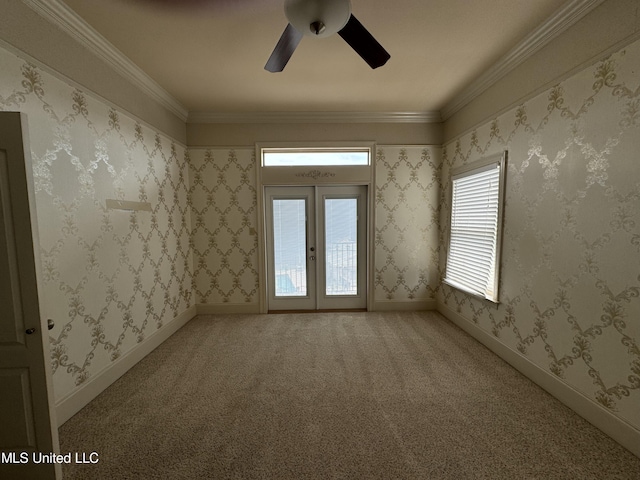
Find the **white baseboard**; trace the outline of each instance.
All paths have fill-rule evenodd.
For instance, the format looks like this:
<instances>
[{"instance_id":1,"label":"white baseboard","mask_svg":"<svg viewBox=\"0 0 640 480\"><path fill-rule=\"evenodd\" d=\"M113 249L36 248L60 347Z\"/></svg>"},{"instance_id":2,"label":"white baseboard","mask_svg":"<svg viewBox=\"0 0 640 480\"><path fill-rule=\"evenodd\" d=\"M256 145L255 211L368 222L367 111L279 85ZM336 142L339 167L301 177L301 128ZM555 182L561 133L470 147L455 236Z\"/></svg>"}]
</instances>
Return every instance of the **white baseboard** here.
<instances>
[{"instance_id":1,"label":"white baseboard","mask_svg":"<svg viewBox=\"0 0 640 480\"><path fill-rule=\"evenodd\" d=\"M58 427L63 424L141 360L155 349L196 315L196 307L192 306L174 319L152 334L144 341L111 364L94 375L85 383L56 403L56 412Z\"/></svg>"},{"instance_id":2,"label":"white baseboard","mask_svg":"<svg viewBox=\"0 0 640 480\"><path fill-rule=\"evenodd\" d=\"M516 351L507 346L490 334L475 325L471 321L438 301L437 310L448 319L471 335L531 380L556 398L637 456L640 457L640 431L620 418L614 415L584 395L549 372L541 368Z\"/></svg>"},{"instance_id":3,"label":"white baseboard","mask_svg":"<svg viewBox=\"0 0 640 480\"><path fill-rule=\"evenodd\" d=\"M232 314L256 314L260 313L260 306L257 304L197 304L196 307L198 315Z\"/></svg>"},{"instance_id":4,"label":"white baseboard","mask_svg":"<svg viewBox=\"0 0 640 480\"><path fill-rule=\"evenodd\" d=\"M373 301L372 311L416 311L435 310L437 307L437 302L434 300L427 300L423 301Z\"/></svg>"},{"instance_id":5,"label":"white baseboard","mask_svg":"<svg viewBox=\"0 0 640 480\"><path fill-rule=\"evenodd\" d=\"M197 304L196 306L198 315L235 314L260 314L260 306L257 304ZM373 302L373 306L372 311L412 311L435 310L437 305L435 300L427 301L383 301Z\"/></svg>"}]
</instances>

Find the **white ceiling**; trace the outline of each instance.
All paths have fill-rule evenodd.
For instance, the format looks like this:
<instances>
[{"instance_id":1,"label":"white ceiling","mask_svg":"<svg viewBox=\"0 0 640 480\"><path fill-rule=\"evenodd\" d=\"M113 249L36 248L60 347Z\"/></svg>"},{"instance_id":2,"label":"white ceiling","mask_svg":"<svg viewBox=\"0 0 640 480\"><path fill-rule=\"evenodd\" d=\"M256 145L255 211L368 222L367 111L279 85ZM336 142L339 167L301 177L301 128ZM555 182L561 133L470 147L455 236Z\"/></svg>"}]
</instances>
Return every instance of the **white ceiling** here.
<instances>
[{"instance_id":1,"label":"white ceiling","mask_svg":"<svg viewBox=\"0 0 640 480\"><path fill-rule=\"evenodd\" d=\"M189 111L239 114L253 112L439 112L476 79L568 2L564 0L352 0L352 12L392 56L389 63L374 71L337 35L324 39L304 38L283 72L274 74L264 70L264 66L287 23L281 0L63 0L69 7L155 81Z\"/></svg>"}]
</instances>

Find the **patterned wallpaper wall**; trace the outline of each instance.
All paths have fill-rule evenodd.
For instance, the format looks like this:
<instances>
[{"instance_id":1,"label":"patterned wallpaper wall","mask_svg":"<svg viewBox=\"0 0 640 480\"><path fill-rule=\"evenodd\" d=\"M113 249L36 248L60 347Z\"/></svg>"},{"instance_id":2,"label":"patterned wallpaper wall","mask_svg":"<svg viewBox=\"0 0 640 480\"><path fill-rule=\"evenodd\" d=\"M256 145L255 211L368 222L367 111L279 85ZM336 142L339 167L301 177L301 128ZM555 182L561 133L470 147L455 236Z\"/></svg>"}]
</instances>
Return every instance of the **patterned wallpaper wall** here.
<instances>
[{"instance_id":1,"label":"patterned wallpaper wall","mask_svg":"<svg viewBox=\"0 0 640 480\"><path fill-rule=\"evenodd\" d=\"M257 209L255 159L255 149L243 147L235 148L189 149L191 188L189 196L191 202L193 229L192 238L194 254L194 286L197 304L257 305L259 300L258 269ZM438 181L440 169L440 149L432 147L410 147L384 146L377 149L376 178L375 299L379 301L401 302L434 300L438 277L437 221L438 217Z\"/></svg>"},{"instance_id":2,"label":"patterned wallpaper wall","mask_svg":"<svg viewBox=\"0 0 640 480\"><path fill-rule=\"evenodd\" d=\"M438 293L440 301L619 417L640 429L640 201L640 42L637 42L445 146L443 152L443 188L440 201L443 205L440 226L441 261L440 274L444 274L450 209L450 169L506 149L510 150L507 174L500 304L497 308L444 285Z\"/></svg>"},{"instance_id":3,"label":"patterned wallpaper wall","mask_svg":"<svg viewBox=\"0 0 640 480\"><path fill-rule=\"evenodd\" d=\"M186 149L114 108L0 48L0 109L26 112L28 116L33 162L43 275L41 290L43 314L57 323L50 333L55 399L59 401L165 324L194 304L233 305L258 305L257 203L254 148ZM376 187L376 298L391 301L431 300L435 294L437 179L439 168L439 149L419 147L383 147L377 157L378 183ZM149 202L153 212L108 210L104 204L108 198Z\"/></svg>"},{"instance_id":4,"label":"patterned wallpaper wall","mask_svg":"<svg viewBox=\"0 0 640 480\"><path fill-rule=\"evenodd\" d=\"M188 186L188 168L185 149L90 95L0 48L0 110L21 111L27 113L32 153L43 278L40 292L43 315L56 321L50 333L55 399L60 400L192 305L191 285L190 214L187 206ZM151 203L152 211L131 212L106 209L105 200L110 198Z\"/></svg>"},{"instance_id":5,"label":"patterned wallpaper wall","mask_svg":"<svg viewBox=\"0 0 640 480\"><path fill-rule=\"evenodd\" d=\"M376 149L375 232L375 300L392 302L433 301L439 281L437 268L439 251L438 247L439 187L441 164L441 153L439 147L415 147L380 146Z\"/></svg>"},{"instance_id":6,"label":"patterned wallpaper wall","mask_svg":"<svg viewBox=\"0 0 640 480\"><path fill-rule=\"evenodd\" d=\"M191 182L189 194L192 216L192 244L194 252L194 281L195 303L200 304L244 304L259 305L258 268L258 248L257 225L258 219L256 189L255 150L251 148L228 149L217 148L213 149L189 149L189 171Z\"/></svg>"}]
</instances>

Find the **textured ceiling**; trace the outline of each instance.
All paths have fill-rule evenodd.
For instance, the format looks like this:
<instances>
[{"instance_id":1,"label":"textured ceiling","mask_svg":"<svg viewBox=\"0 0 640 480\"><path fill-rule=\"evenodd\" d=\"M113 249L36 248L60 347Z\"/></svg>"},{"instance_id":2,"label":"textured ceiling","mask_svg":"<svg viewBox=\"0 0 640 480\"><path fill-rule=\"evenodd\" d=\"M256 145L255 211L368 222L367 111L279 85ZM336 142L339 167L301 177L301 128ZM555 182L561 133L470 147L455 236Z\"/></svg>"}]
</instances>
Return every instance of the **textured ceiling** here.
<instances>
[{"instance_id":1,"label":"textured ceiling","mask_svg":"<svg viewBox=\"0 0 640 480\"><path fill-rule=\"evenodd\" d=\"M282 0L87 0L65 0L66 4L190 111L229 113L264 112L438 112L463 89L563 5L564 0L352 0L352 12L392 56L389 63L374 71L337 35L322 40L305 36L284 71L276 74L265 71L264 66L287 23Z\"/></svg>"}]
</instances>

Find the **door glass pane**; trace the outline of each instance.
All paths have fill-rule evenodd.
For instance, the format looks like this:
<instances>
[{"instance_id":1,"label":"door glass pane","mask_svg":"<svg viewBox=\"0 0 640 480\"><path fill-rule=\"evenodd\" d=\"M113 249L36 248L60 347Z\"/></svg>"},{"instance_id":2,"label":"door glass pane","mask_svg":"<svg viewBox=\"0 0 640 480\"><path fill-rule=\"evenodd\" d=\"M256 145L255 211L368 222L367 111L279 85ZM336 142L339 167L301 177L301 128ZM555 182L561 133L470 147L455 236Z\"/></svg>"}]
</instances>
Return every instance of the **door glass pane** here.
<instances>
[{"instance_id":1,"label":"door glass pane","mask_svg":"<svg viewBox=\"0 0 640 480\"><path fill-rule=\"evenodd\" d=\"M290 296L307 296L306 235L306 199L273 199L274 261L275 285L275 297Z\"/></svg>"},{"instance_id":2,"label":"door glass pane","mask_svg":"<svg viewBox=\"0 0 640 480\"><path fill-rule=\"evenodd\" d=\"M326 295L357 295L357 199L353 198L345 199L325 199L324 209L325 213L325 249Z\"/></svg>"}]
</instances>

